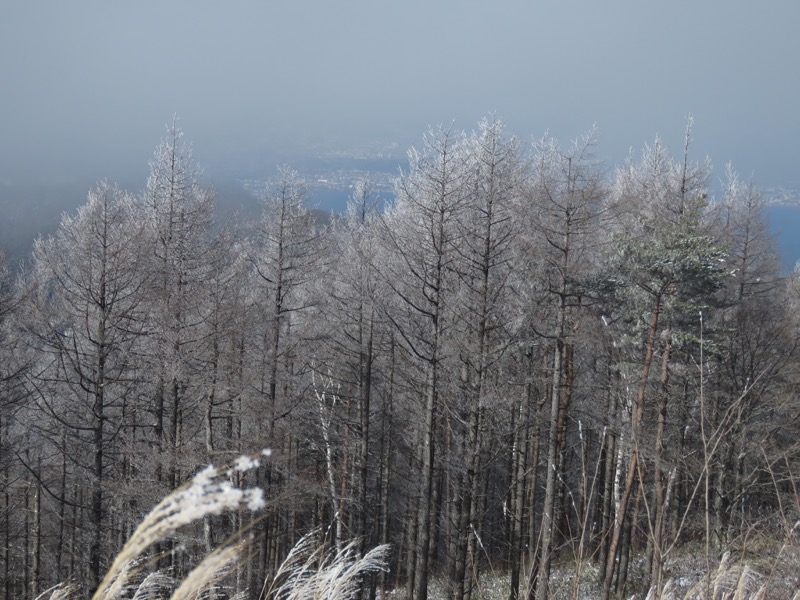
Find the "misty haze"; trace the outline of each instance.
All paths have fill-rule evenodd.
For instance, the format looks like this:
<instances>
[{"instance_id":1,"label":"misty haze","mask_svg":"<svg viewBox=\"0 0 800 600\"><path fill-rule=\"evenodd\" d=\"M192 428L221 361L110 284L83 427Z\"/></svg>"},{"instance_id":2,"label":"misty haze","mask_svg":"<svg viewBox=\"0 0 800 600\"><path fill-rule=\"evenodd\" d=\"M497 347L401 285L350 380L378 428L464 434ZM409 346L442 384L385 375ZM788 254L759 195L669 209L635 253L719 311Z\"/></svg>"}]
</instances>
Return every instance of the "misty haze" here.
<instances>
[{"instance_id":1,"label":"misty haze","mask_svg":"<svg viewBox=\"0 0 800 600\"><path fill-rule=\"evenodd\" d=\"M0 570L0 599L136 598L437 600L765 598L800 600L800 443L800 178L797 167L800 6L777 0L707 5L678 0L654 7L628 0L571 2L284 2L186 0L127 3L7 2L0 10Z\"/></svg>"}]
</instances>

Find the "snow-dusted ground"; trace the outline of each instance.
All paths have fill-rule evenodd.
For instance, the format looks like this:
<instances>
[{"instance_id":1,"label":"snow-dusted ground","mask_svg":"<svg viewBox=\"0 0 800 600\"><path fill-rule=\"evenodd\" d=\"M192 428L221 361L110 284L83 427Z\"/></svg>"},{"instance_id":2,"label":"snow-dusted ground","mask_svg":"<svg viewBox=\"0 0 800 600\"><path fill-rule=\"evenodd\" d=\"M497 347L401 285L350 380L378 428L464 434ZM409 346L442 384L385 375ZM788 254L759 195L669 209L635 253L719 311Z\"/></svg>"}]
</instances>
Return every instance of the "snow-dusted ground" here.
<instances>
[{"instance_id":1,"label":"snow-dusted ground","mask_svg":"<svg viewBox=\"0 0 800 600\"><path fill-rule=\"evenodd\" d=\"M800 600L800 546L794 546L762 548L760 552L753 552L746 563L729 556L723 564L716 560L711 566L711 597L716 598L734 598L723 593L733 592L744 579L748 593L735 597L744 600L759 598L763 600ZM697 600L705 597L704 575L708 572L703 548L695 547L686 550L667 561L665 572L665 591L662 600L684 599ZM578 590L575 585L576 565L571 562L554 565L551 577L551 599L556 600L595 600L601 597L602 578L598 568L592 563L583 564ZM508 600L510 580L509 574L486 572L481 577L481 584L473 591L472 600ZM644 556L633 559L629 575L629 587L624 598L643 598L642 589ZM449 599L445 578L433 578L429 588L429 600L445 600ZM386 600L403 600L406 592L402 589L393 591ZM763 586L765 595L756 595Z\"/></svg>"}]
</instances>

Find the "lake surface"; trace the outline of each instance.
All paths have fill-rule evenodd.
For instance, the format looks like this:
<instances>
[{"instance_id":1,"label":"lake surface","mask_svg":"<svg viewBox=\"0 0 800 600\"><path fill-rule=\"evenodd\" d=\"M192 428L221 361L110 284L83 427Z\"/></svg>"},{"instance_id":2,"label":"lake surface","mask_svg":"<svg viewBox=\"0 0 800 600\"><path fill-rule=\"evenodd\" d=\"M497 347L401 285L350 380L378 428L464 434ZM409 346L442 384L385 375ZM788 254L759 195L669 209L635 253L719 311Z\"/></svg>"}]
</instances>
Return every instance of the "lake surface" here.
<instances>
[{"instance_id":1,"label":"lake surface","mask_svg":"<svg viewBox=\"0 0 800 600\"><path fill-rule=\"evenodd\" d=\"M784 272L789 274L800 259L800 206L769 206L765 208L765 213L773 233L777 238L777 244Z\"/></svg>"}]
</instances>

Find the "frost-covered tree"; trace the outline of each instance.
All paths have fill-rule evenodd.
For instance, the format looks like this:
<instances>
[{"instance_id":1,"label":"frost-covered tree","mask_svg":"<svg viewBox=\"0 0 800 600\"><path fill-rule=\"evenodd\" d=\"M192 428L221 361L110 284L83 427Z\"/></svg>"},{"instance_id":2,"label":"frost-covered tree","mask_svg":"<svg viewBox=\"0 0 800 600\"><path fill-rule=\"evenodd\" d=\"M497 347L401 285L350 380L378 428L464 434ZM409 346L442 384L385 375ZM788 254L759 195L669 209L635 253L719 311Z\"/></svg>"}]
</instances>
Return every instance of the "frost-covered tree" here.
<instances>
[{"instance_id":1,"label":"frost-covered tree","mask_svg":"<svg viewBox=\"0 0 800 600\"><path fill-rule=\"evenodd\" d=\"M324 280L325 293L319 295L322 302L320 309L327 317L321 320L318 338L323 340L327 352L318 354L321 371L333 374L343 400L336 423L339 433L339 462L343 481L340 486L345 502L341 509L343 520L363 538L363 547L378 538L376 503L378 494L374 487L374 478L386 466L375 462L376 440L372 430L377 411L373 401L384 379L380 374L385 367L386 325L379 312L380 298L385 292L375 260L378 249L377 231L379 224L378 199L371 181L365 177L357 182L344 215L334 221L331 231L331 269Z\"/></svg>"},{"instance_id":2,"label":"frost-covered tree","mask_svg":"<svg viewBox=\"0 0 800 600\"><path fill-rule=\"evenodd\" d=\"M275 458L262 476L268 493L283 494L283 501L269 514L265 524L267 542L262 547L262 563L267 571L257 575L262 578L276 568L295 533L286 526L292 520L285 515L294 513L298 507L314 501L314 495L303 493L287 484L297 478L301 458L305 466L310 458L295 451L299 440L315 439L310 430L318 418L312 408L312 362L316 352L310 339L317 314L325 255L323 228L317 220L318 215L308 209L306 183L294 169L282 165L277 176L270 180L261 197L262 213L249 244L248 259L252 267L251 287L254 298L251 310L257 311L258 317L252 326L250 354L254 374L251 385L254 392L248 412L252 417L250 436L262 445L268 444L276 450Z\"/></svg>"},{"instance_id":3,"label":"frost-covered tree","mask_svg":"<svg viewBox=\"0 0 800 600\"><path fill-rule=\"evenodd\" d=\"M285 373L281 368L296 350L297 336L295 325L302 324L301 316L314 305L314 299L309 293L310 285L315 279L322 256L321 238L315 215L308 209L306 184L296 171L287 166L280 166L278 175L269 182L262 198L262 216L256 227L251 258L261 296L263 342L261 350L263 356L264 384L261 391L267 403L264 436L272 437L281 414L287 409L285 393L291 382L284 379Z\"/></svg>"},{"instance_id":4,"label":"frost-covered tree","mask_svg":"<svg viewBox=\"0 0 800 600\"><path fill-rule=\"evenodd\" d=\"M528 588L538 598L549 598L550 567L555 547L559 542L566 481L565 456L567 427L576 384L574 361L575 334L586 299L592 294L588 281L596 265L596 257L602 242L603 212L607 191L604 175L593 153L597 134L591 131L564 150L555 138L547 136L536 142L528 201L523 207L522 217L526 226L524 245L528 250L527 260L520 265L527 281L521 282L531 324L528 328L534 339L544 340L550 349L551 355L546 386L548 397L546 474L538 550L529 577Z\"/></svg>"},{"instance_id":5,"label":"frost-covered tree","mask_svg":"<svg viewBox=\"0 0 800 600\"><path fill-rule=\"evenodd\" d=\"M609 176L594 158L595 132L565 146L546 135L528 155L499 119L489 117L470 134L442 127L429 131L396 181L395 202L382 210L368 181L358 181L345 215L324 215L308 208L309 192L298 172L283 166L261 194L262 216L247 229L213 226L214 196L207 188L176 123L156 150L146 188L135 198L105 183L92 190L85 206L64 218L57 233L36 243L30 266L18 275L0 265L0 597L30 597L56 581L75 580L90 588L152 502L187 478L192 481L163 504L159 525L190 513L202 521L159 530L146 557L171 575L112 570L108 592L127 581L140 594L167 593L177 577L186 579L176 596L217 581L238 597L286 592L291 573L305 574L328 555L324 549L302 558L317 536L347 564L378 542L392 544L391 571L380 576L381 598L403 585L414 600L426 600L440 577L450 598L476 598L487 571L510 570L509 599L561 597L565 571L574 596L622 596L667 590L664 564L681 543L704 544L707 574L715 574L717 552L783 546L769 565L791 585L796 551L796 474L800 458L797 421L798 276L782 279L761 210L764 196L730 172L718 202L707 191L709 164L689 161L690 129L678 160L658 140ZM263 487L266 506L258 517L243 511L238 490ZM227 469L197 471L199 465L273 448L269 462L240 459ZM347 595L376 598L378 578L348 579ZM220 498L234 500L231 513L197 510L197 500ZM593 560L600 578L586 576ZM716 573L731 575L724 559ZM230 536L249 545L225 545Z\"/></svg>"},{"instance_id":6,"label":"frost-covered tree","mask_svg":"<svg viewBox=\"0 0 800 600\"><path fill-rule=\"evenodd\" d=\"M411 520L408 539L407 570L409 595L416 600L425 600L427 594L432 534L437 533L434 485L439 432L441 432L442 390L448 382L443 365L451 353L444 341L455 320L454 287L458 278L455 270L458 214L464 209L469 193L469 174L463 134L440 128L429 132L421 148L409 150L409 169L397 180L395 204L384 219L385 261L380 265L384 280L391 290L385 314L390 321L412 369L415 388L415 405L411 410L416 436L413 463L419 478L409 505Z\"/></svg>"},{"instance_id":7,"label":"frost-covered tree","mask_svg":"<svg viewBox=\"0 0 800 600\"><path fill-rule=\"evenodd\" d=\"M22 524L28 517L24 508L25 493L19 488L25 486L25 478L21 476L21 466L14 455L20 448L25 438L25 429L20 426L19 415L27 397L25 383L29 354L24 336L20 335L14 319L22 296L17 292L14 272L8 267L6 254L0 250L0 598L11 598L23 583L26 575L23 571L24 559L19 554L21 532L24 528Z\"/></svg>"},{"instance_id":8,"label":"frost-covered tree","mask_svg":"<svg viewBox=\"0 0 800 600\"><path fill-rule=\"evenodd\" d=\"M156 470L156 478L172 489L180 479L178 455L182 445L183 418L195 413L197 398L202 395L193 388L193 377L202 367L196 361L199 330L204 321L208 298L206 285L214 267L210 254L210 234L214 211L214 197L210 190L202 186L200 170L192 158L191 148L183 141L183 133L174 121L166 137L158 146L150 165L150 175L140 201L140 217L147 227L151 287L147 295L149 343L145 360L151 362L149 386L147 390L151 403L153 449L159 454L159 460L167 460L166 472L160 462Z\"/></svg>"},{"instance_id":9,"label":"frost-covered tree","mask_svg":"<svg viewBox=\"0 0 800 600\"><path fill-rule=\"evenodd\" d=\"M680 444L667 444L668 436L679 433L670 427L669 416L671 381L679 342L683 357L688 359L700 341L697 315L709 314L717 303L715 299L725 277L724 252L708 229L706 184L709 163L692 164L688 157L691 134L691 120L686 132L683 160L675 161L659 139L645 149L639 162L631 161L616 174L615 202L624 207L619 232L615 238L616 258L614 269L621 293L620 320L625 325L617 344L630 350L631 395L625 396L624 413L630 424L625 452L628 464L609 544L608 560L605 566L604 595L609 598L615 577L617 590L625 586L630 548L622 548L621 543L631 498L636 486L648 490L652 498L647 522L650 578L653 585L660 585L664 560L668 490L674 489L671 483L677 475L676 457L664 454L667 448L680 448ZM653 369L657 356L661 359L657 386L653 382ZM651 473L653 479L650 487L645 476Z\"/></svg>"},{"instance_id":10,"label":"frost-covered tree","mask_svg":"<svg viewBox=\"0 0 800 600\"><path fill-rule=\"evenodd\" d=\"M503 398L510 394L498 380L503 369L502 359L516 336L509 297L513 294L510 281L520 224L513 210L524 192L525 166L518 140L506 134L504 123L495 117L480 122L477 130L466 138L464 150L468 180L464 206L455 216L453 251L456 257L453 267L458 279L454 327L451 334L458 349L452 366L460 372L459 392L461 401L449 402L449 410L455 415L449 419L448 429L461 434L450 460L456 473L451 493L453 512L449 519L457 524L450 540L452 598L469 597L473 579L478 570L476 537L483 535L481 492L489 478L489 440L493 423L501 423L505 415Z\"/></svg>"},{"instance_id":11,"label":"frost-covered tree","mask_svg":"<svg viewBox=\"0 0 800 600\"><path fill-rule=\"evenodd\" d=\"M754 441L764 436L764 425L772 419L776 405L766 399L784 396L791 366L796 359L797 343L791 322L786 283L781 276L776 248L764 212L766 201L764 194L750 182L743 182L729 165L726 171L722 197L714 207L717 211L716 234L727 249L726 267L729 275L724 288L725 306L716 312L707 324L707 335L715 341L715 352L709 354L710 390L709 397L709 425L725 430L718 455L712 463L712 544L720 552L728 548L743 531L749 509L763 497L764 478L753 475L761 469L762 457ZM791 403L780 402L780 411L792 412Z\"/></svg>"},{"instance_id":12,"label":"frost-covered tree","mask_svg":"<svg viewBox=\"0 0 800 600\"><path fill-rule=\"evenodd\" d=\"M29 342L37 353L35 367L30 377L33 406L30 413L40 440L55 452L69 451L63 460L75 484L86 489L89 543L89 558L86 584L90 588L98 584L103 561L112 545L107 533L113 521L109 509L113 502L107 495L113 481L119 481L123 474L122 437L140 379L135 356L145 325L144 299L148 282L142 222L136 219L133 200L128 194L103 182L90 192L87 202L73 215L65 214L55 235L37 240L34 247L32 269L26 282L29 292L22 318L29 336ZM59 497L61 503L69 502L66 497Z\"/></svg>"}]
</instances>

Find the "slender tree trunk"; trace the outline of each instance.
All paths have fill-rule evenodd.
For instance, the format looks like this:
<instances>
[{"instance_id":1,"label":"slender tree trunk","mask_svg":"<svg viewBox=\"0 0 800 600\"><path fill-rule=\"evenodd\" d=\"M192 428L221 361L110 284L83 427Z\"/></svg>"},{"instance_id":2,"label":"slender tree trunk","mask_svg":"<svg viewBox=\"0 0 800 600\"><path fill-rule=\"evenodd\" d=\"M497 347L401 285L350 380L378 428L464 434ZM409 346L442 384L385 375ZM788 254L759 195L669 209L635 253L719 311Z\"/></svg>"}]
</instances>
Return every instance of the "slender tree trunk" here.
<instances>
[{"instance_id":1,"label":"slender tree trunk","mask_svg":"<svg viewBox=\"0 0 800 600\"><path fill-rule=\"evenodd\" d=\"M445 512L445 508L443 500L445 495L444 491L446 478L444 469L442 468L441 459L437 457L434 469L434 481L432 502L433 508L431 522L431 533L428 554L428 567L429 573L434 571L439 561L439 551L442 534L442 527L440 526ZM436 431L443 431L441 424L436 429Z\"/></svg>"},{"instance_id":2,"label":"slender tree trunk","mask_svg":"<svg viewBox=\"0 0 800 600\"><path fill-rule=\"evenodd\" d=\"M205 443L206 449L209 459L213 459L215 449L214 446L213 415L216 398L219 374L219 361L220 357L219 340L219 331L217 315L220 308L217 304L214 309L212 336L212 349L211 364L207 367L211 372L211 380L209 389L207 393L204 415Z\"/></svg>"},{"instance_id":3,"label":"slender tree trunk","mask_svg":"<svg viewBox=\"0 0 800 600\"><path fill-rule=\"evenodd\" d=\"M41 572L41 539L42 535L41 528L41 486L37 483L33 489L33 504L32 508L33 516L32 546L31 551L31 578L30 597L35 598L39 595L40 590ZM41 459L38 460L38 471L41 476Z\"/></svg>"},{"instance_id":4,"label":"slender tree trunk","mask_svg":"<svg viewBox=\"0 0 800 600\"><path fill-rule=\"evenodd\" d=\"M23 493L23 505L24 509L23 520L24 522L22 546L23 552L23 566L22 570L23 592L24 597L32 597L30 592L31 588L31 571L30 567L31 563L31 527L30 522L31 518L30 495L30 490L31 486L29 482L25 483Z\"/></svg>"},{"instance_id":5,"label":"slender tree trunk","mask_svg":"<svg viewBox=\"0 0 800 600\"><path fill-rule=\"evenodd\" d=\"M547 600L549 596L549 577L554 529L555 505L557 493L557 466L559 450L558 443L558 428L561 405L562 379L564 348L563 338L559 337L554 348L552 377L551 382L551 395L548 442L548 450L545 494L540 532L541 532L541 544L536 562L537 568L532 570L528 585L528 600ZM565 315L562 296L562 309L559 313L559 329L563 331Z\"/></svg>"},{"instance_id":6,"label":"slender tree trunk","mask_svg":"<svg viewBox=\"0 0 800 600\"><path fill-rule=\"evenodd\" d=\"M389 379L385 409L383 413L381 429L380 498L380 527L379 540L380 544L387 544L390 538L389 523L389 499L392 447L390 431L393 423L393 402L395 367L395 354L394 342L392 339L390 347L390 358ZM380 582L381 598L386 598L389 581L388 572L382 571L380 575Z\"/></svg>"},{"instance_id":7,"label":"slender tree trunk","mask_svg":"<svg viewBox=\"0 0 800 600\"><path fill-rule=\"evenodd\" d=\"M637 526L640 507L644 492L643 486L638 484L636 492L637 495L633 510L632 517L626 521L623 537L623 541L620 558L617 571L616 596L617 600L623 600L632 552L634 551L634 532Z\"/></svg>"},{"instance_id":8,"label":"slender tree trunk","mask_svg":"<svg viewBox=\"0 0 800 600\"><path fill-rule=\"evenodd\" d=\"M429 553L432 525L435 445L434 443L437 406L437 365L435 361L429 365L425 407L421 459L421 492L416 520L418 530L415 549L414 586L413 600L427 600L429 565Z\"/></svg>"},{"instance_id":9,"label":"slender tree trunk","mask_svg":"<svg viewBox=\"0 0 800 600\"><path fill-rule=\"evenodd\" d=\"M331 503L334 512L333 517L335 525L334 539L336 551L340 552L343 548L344 524L340 499L335 480L333 449L330 434L330 429L332 416L335 411L338 398L334 394L329 400L324 392L315 391L317 398L320 422L325 448L325 462ZM328 401L333 405L329 408L325 405Z\"/></svg>"},{"instance_id":10,"label":"slender tree trunk","mask_svg":"<svg viewBox=\"0 0 800 600\"><path fill-rule=\"evenodd\" d=\"M617 436L609 426L618 420L616 396L613 391L608 395L607 404L607 417L609 428L607 435L608 441L602 455L604 461L602 501L600 512L602 516L601 527L601 536L598 563L603 570L608 563L610 536L614 519L614 496L616 473L616 459L619 451Z\"/></svg>"},{"instance_id":11,"label":"slender tree trunk","mask_svg":"<svg viewBox=\"0 0 800 600\"><path fill-rule=\"evenodd\" d=\"M0 593L4 600L11 600L12 584L10 580L10 567L9 562L12 556L10 512L11 499L9 485L9 462L4 460L0 466L0 496L2 503L0 517L0 531L3 537L3 541L0 547L0 560L2 560L2 578L0 578ZM6 445L7 430L6 420L0 418L0 449Z\"/></svg>"},{"instance_id":12,"label":"slender tree trunk","mask_svg":"<svg viewBox=\"0 0 800 600\"><path fill-rule=\"evenodd\" d=\"M78 543L78 533L81 514L80 513L79 504L82 500L78 483L74 482L72 488L72 500L70 509L69 530L69 534L67 548L67 556L69 557L68 572L70 576L74 576L78 575L75 562L81 560L78 555L80 551L80 547Z\"/></svg>"},{"instance_id":13,"label":"slender tree trunk","mask_svg":"<svg viewBox=\"0 0 800 600\"><path fill-rule=\"evenodd\" d=\"M457 535L453 596L454 600L461 600L465 594L465 588L471 578L468 565L471 534L470 529L473 523L476 486L476 476L479 465L479 446L480 410L474 398L470 413L469 429L467 446L468 450L467 470L460 485L460 496Z\"/></svg>"},{"instance_id":14,"label":"slender tree trunk","mask_svg":"<svg viewBox=\"0 0 800 600\"><path fill-rule=\"evenodd\" d=\"M650 372L654 355L661 311L662 294L655 295L651 324L647 338L641 379L631 417L631 423L632 433L630 457L626 482L623 494L617 512L607 560L603 586L603 599L608 600L611 596L611 591L613 579L620 548L620 543L628 505L638 472L639 466L639 451L644 413L644 405Z\"/></svg>"},{"instance_id":15,"label":"slender tree trunk","mask_svg":"<svg viewBox=\"0 0 800 600\"><path fill-rule=\"evenodd\" d=\"M541 427L534 420L533 429L533 437L530 442L530 458L529 462L530 476L530 482L528 488L527 503L528 507L527 558L529 562L529 576L526 582L526 599L530 590L530 577L537 568L539 540L540 532L537 528L537 508L539 500L539 464L542 442Z\"/></svg>"},{"instance_id":16,"label":"slender tree trunk","mask_svg":"<svg viewBox=\"0 0 800 600\"><path fill-rule=\"evenodd\" d=\"M559 480L554 508L553 526L554 530L551 546L556 546L563 542L566 535L569 530L569 513L566 496L567 491L566 486L561 479L562 475L569 472L566 448L567 441L568 417L571 404L574 381L573 354L573 345L565 342L563 360L563 388L561 396L561 403L558 420L557 439L557 456L556 471Z\"/></svg>"},{"instance_id":17,"label":"slender tree trunk","mask_svg":"<svg viewBox=\"0 0 800 600\"><path fill-rule=\"evenodd\" d=\"M92 538L90 548L89 573L89 585L95 590L102 578L100 566L102 550L103 518L104 453L104 431L106 418L104 412L104 381L103 377L104 365L104 349L98 352L98 369L99 375L95 393L94 411L93 444L94 458L91 500L91 508Z\"/></svg>"},{"instance_id":18,"label":"slender tree trunk","mask_svg":"<svg viewBox=\"0 0 800 600\"><path fill-rule=\"evenodd\" d=\"M517 409L519 417L514 437L513 456L514 456L512 498L511 532L509 538L510 548L509 557L511 582L509 600L518 600L519 596L520 576L522 566L525 510L525 498L527 478L526 473L529 466L526 460L529 454L530 434L530 401L521 401Z\"/></svg>"},{"instance_id":19,"label":"slender tree trunk","mask_svg":"<svg viewBox=\"0 0 800 600\"><path fill-rule=\"evenodd\" d=\"M480 500L487 497L485 490L481 493L481 482L487 479L478 477L482 467L481 458L481 446L480 441L476 440L476 447L474 455L472 486L469 492L471 500L470 504L467 553L467 576L465 580L465 591L464 596L465 600L470 600L474 583L478 583L479 575L478 547L478 536L481 532L481 515L484 511ZM478 425L479 439L483 423L483 411L478 407Z\"/></svg>"},{"instance_id":20,"label":"slender tree trunk","mask_svg":"<svg viewBox=\"0 0 800 600\"><path fill-rule=\"evenodd\" d=\"M669 398L670 362L672 345L671 340L672 332L669 324L664 333L665 344L662 355L661 374L661 388L658 401L658 412L656 434L654 442L654 458L653 473L654 477L653 498L654 523L652 529L651 554L648 558L649 576L645 593L653 586L660 591L663 569L663 541L666 518L666 483L663 470L663 458L668 402Z\"/></svg>"},{"instance_id":21,"label":"slender tree trunk","mask_svg":"<svg viewBox=\"0 0 800 600\"><path fill-rule=\"evenodd\" d=\"M359 519L360 555L363 556L370 541L368 537L369 509L369 498L368 494L369 474L370 415L372 386L373 346L373 316L371 313L366 326L366 341L362 335L359 365L359 372L360 401L359 405L360 427L359 490Z\"/></svg>"}]
</instances>

